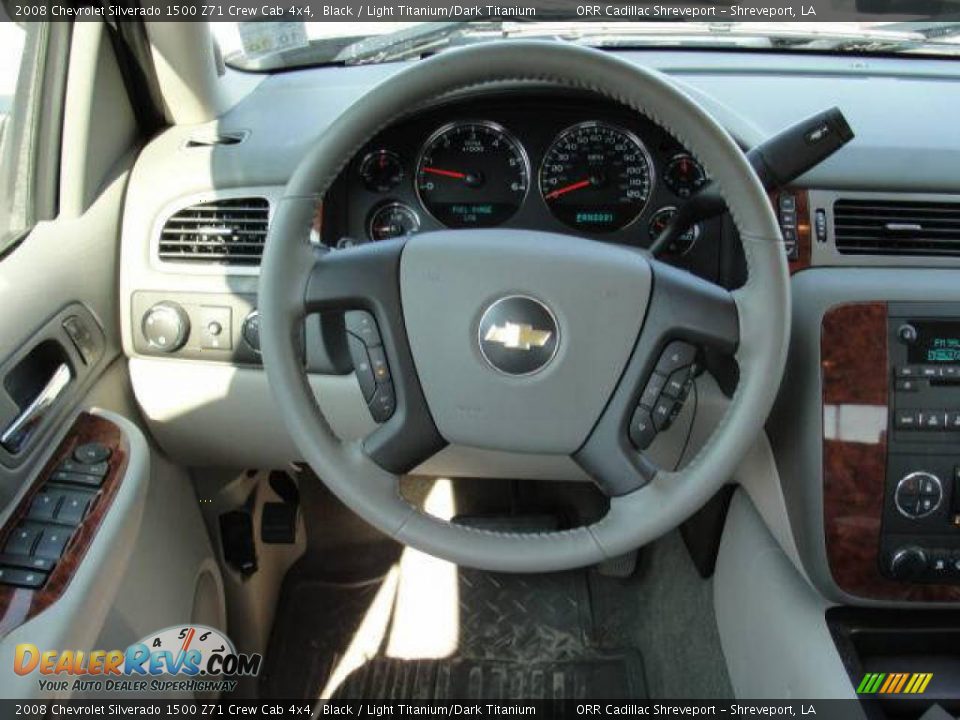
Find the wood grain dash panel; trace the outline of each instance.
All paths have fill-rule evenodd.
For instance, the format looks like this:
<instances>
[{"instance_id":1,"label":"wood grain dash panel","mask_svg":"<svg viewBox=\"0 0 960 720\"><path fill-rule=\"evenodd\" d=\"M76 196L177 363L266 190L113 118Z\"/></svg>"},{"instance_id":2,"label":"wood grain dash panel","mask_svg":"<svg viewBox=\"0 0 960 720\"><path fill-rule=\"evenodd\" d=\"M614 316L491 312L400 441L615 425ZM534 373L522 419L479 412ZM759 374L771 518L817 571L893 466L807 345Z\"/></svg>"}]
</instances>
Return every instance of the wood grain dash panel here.
<instances>
[{"instance_id":1,"label":"wood grain dash panel","mask_svg":"<svg viewBox=\"0 0 960 720\"><path fill-rule=\"evenodd\" d=\"M19 503L7 522L0 531L0 548L4 547L10 534L18 523L25 519L34 497L63 460L69 458L77 446L91 442L100 442L111 449L111 456L108 461L108 472L82 522L75 530L61 558L50 574L44 586L38 589L21 588L0 584L0 638L55 603L66 590L112 503L121 484L129 459L129 448L119 428L108 420L95 415L84 413L79 415L68 434Z\"/></svg>"},{"instance_id":2,"label":"wood grain dash panel","mask_svg":"<svg viewBox=\"0 0 960 720\"><path fill-rule=\"evenodd\" d=\"M887 352L887 307L884 302L847 304L833 308L824 315L821 331L821 367L823 414L823 489L825 537L828 565L838 587L851 595L878 600L902 600L960 602L960 586L900 583L889 580L880 574L878 563L887 461L888 396L891 371Z\"/></svg>"}]
</instances>

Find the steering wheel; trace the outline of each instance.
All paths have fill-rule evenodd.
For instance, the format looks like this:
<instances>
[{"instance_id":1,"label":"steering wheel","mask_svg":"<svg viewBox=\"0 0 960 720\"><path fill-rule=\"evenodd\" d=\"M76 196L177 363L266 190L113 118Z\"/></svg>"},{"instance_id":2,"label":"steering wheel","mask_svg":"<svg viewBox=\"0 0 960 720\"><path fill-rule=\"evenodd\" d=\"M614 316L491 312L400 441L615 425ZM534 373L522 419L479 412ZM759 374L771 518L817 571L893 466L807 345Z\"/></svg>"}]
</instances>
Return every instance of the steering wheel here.
<instances>
[{"instance_id":1,"label":"steering wheel","mask_svg":"<svg viewBox=\"0 0 960 720\"><path fill-rule=\"evenodd\" d=\"M329 127L299 164L274 212L261 268L259 294L263 364L289 433L311 468L348 507L396 541L465 566L508 572L552 571L594 564L642 546L681 523L707 501L730 476L763 427L781 381L790 329L789 280L778 225L760 182L734 141L705 111L661 75L597 50L554 42L504 41L448 51L398 72L358 100ZM492 82L535 81L599 94L637 111L661 126L700 159L726 201L744 249L749 279L734 293L651 258L648 252L566 235L510 229L447 230L331 251L309 243L314 206L360 147L397 118L444 95ZM520 452L570 455L610 498L609 511L595 524L560 531L529 533L492 531L439 520L411 506L399 493L398 479L448 443ZM724 417L708 441L680 472L662 470L629 439L637 407L653 371L689 365L695 348L710 348L736 357L741 376ZM302 356L302 325L306 315L331 310L350 311L347 324L377 352L377 409L388 419L362 441L339 441L321 412L306 378Z\"/></svg>"}]
</instances>

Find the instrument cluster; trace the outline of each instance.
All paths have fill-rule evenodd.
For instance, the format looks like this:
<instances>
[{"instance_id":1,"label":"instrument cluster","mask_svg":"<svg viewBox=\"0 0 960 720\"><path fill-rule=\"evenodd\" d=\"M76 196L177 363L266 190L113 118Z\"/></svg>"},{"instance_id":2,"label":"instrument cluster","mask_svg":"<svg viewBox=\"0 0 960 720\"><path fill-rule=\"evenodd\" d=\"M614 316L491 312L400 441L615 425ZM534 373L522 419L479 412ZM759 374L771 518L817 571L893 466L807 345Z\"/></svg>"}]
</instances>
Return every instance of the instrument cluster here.
<instances>
[{"instance_id":1,"label":"instrument cluster","mask_svg":"<svg viewBox=\"0 0 960 720\"><path fill-rule=\"evenodd\" d=\"M493 96L446 104L397 123L369 142L341 176L339 245L376 241L429 230L481 228L504 226L570 233L612 242L648 247L683 202L707 182L707 173L697 160L666 132L645 118L620 106L593 99L551 96L529 97ZM695 226L666 251L675 258L687 255L712 228Z\"/></svg>"}]
</instances>

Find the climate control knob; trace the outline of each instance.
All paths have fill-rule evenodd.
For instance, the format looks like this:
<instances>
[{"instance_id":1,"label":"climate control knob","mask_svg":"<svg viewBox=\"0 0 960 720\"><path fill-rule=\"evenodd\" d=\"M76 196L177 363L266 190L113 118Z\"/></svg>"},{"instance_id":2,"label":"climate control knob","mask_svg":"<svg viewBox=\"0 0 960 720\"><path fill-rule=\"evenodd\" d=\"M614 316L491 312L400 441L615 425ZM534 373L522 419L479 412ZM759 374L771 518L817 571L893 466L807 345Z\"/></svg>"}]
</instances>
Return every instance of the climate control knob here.
<instances>
[{"instance_id":1,"label":"climate control knob","mask_svg":"<svg viewBox=\"0 0 960 720\"><path fill-rule=\"evenodd\" d=\"M939 509L943 500L943 489L940 479L935 475L926 471L915 471L904 476L897 484L894 495L895 504L899 512L904 516L912 520L916 520L927 517Z\"/></svg>"},{"instance_id":2,"label":"climate control knob","mask_svg":"<svg viewBox=\"0 0 960 720\"><path fill-rule=\"evenodd\" d=\"M928 569L929 560L926 553L920 547L910 546L895 550L890 557L889 568L889 575L897 580L906 581L914 580L923 576Z\"/></svg>"},{"instance_id":3,"label":"climate control knob","mask_svg":"<svg viewBox=\"0 0 960 720\"><path fill-rule=\"evenodd\" d=\"M169 353L180 349L187 341L190 330L190 320L185 310L177 303L166 301L152 306L144 315L142 322L142 332L151 349Z\"/></svg>"}]
</instances>

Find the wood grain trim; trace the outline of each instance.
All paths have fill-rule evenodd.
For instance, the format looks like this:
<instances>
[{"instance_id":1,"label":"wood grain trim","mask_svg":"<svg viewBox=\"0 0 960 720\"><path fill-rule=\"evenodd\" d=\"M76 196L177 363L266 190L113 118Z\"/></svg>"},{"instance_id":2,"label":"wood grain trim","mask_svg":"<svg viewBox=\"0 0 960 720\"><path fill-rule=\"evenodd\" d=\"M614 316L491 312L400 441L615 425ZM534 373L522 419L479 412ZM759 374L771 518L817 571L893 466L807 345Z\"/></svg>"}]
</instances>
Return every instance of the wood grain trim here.
<instances>
[{"instance_id":1,"label":"wood grain trim","mask_svg":"<svg viewBox=\"0 0 960 720\"><path fill-rule=\"evenodd\" d=\"M898 583L884 578L879 571L879 554L887 459L888 399L890 371L887 341L887 307L884 302L850 304L834 307L824 315L821 330L821 357L823 444L823 487L824 521L827 561L833 578L839 588L850 595L877 600L960 602L960 586ZM865 436L867 426L874 428L875 435Z\"/></svg>"},{"instance_id":2,"label":"wood grain trim","mask_svg":"<svg viewBox=\"0 0 960 720\"><path fill-rule=\"evenodd\" d=\"M90 442L98 442L110 447L112 452L108 464L108 472L84 519L75 531L60 560L54 568L43 587L39 589L21 588L0 584L0 638L55 603L66 590L111 505L118 491L129 461L129 448L119 427L99 416L83 413L77 418L67 436L50 459L14 512L0 531L0 548L4 547L10 534L19 522L25 519L34 497L59 464L70 456L78 445Z\"/></svg>"}]
</instances>

